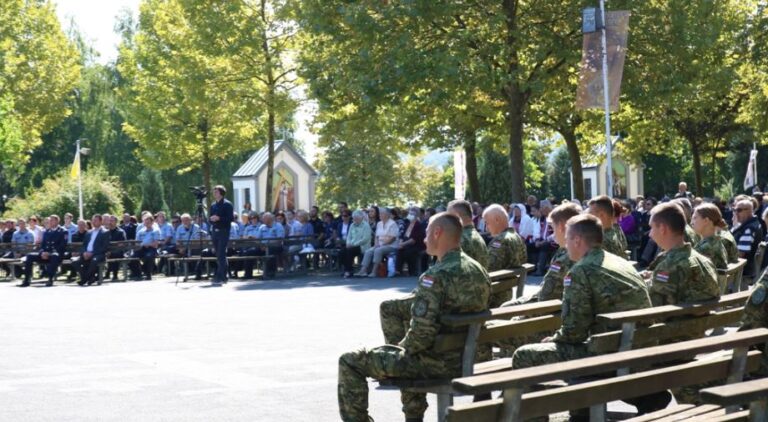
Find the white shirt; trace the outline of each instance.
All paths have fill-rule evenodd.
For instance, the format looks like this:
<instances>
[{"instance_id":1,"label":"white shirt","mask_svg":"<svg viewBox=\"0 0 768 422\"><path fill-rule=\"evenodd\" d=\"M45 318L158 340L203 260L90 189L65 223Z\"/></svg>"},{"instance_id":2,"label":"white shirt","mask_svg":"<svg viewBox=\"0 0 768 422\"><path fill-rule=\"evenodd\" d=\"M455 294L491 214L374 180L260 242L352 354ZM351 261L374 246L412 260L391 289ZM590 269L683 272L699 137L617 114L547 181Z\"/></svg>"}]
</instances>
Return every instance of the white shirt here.
<instances>
[{"instance_id":1,"label":"white shirt","mask_svg":"<svg viewBox=\"0 0 768 422\"><path fill-rule=\"evenodd\" d=\"M379 245L381 246L381 237L393 237L395 240L391 243L387 244L387 246L397 247L399 244L399 228L397 224L393 219L389 219L385 225L383 221L379 221L376 226L376 238Z\"/></svg>"},{"instance_id":2,"label":"white shirt","mask_svg":"<svg viewBox=\"0 0 768 422\"><path fill-rule=\"evenodd\" d=\"M97 236L100 231L100 229L93 229L91 232L90 240L87 247L86 251L90 253L94 252L93 251L93 247Z\"/></svg>"}]
</instances>

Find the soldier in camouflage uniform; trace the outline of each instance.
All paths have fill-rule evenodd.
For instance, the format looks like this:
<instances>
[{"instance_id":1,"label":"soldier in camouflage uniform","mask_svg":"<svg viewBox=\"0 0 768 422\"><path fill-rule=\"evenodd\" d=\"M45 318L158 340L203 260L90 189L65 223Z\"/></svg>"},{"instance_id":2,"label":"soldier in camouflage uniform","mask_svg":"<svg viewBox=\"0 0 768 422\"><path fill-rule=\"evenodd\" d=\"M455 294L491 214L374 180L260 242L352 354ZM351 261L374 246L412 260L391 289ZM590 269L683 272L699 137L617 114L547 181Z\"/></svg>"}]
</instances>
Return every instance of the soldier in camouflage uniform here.
<instances>
[{"instance_id":1,"label":"soldier in camouflage uniform","mask_svg":"<svg viewBox=\"0 0 768 422\"><path fill-rule=\"evenodd\" d=\"M621 229L615 223L615 218L613 201L607 195L602 195L589 200L589 205L588 212L599 219L604 230L603 236L602 247L605 251L626 259L626 244L622 244L620 235Z\"/></svg>"},{"instance_id":2,"label":"soldier in camouflage uniform","mask_svg":"<svg viewBox=\"0 0 768 422\"><path fill-rule=\"evenodd\" d=\"M683 211L685 219L686 224L684 238L685 236L685 242L690 243L694 248L701 239L700 237L690 225L692 218L693 207L689 199L681 197L682 198L674 198L671 202L679 205Z\"/></svg>"},{"instance_id":3,"label":"soldier in camouflage uniform","mask_svg":"<svg viewBox=\"0 0 768 422\"><path fill-rule=\"evenodd\" d=\"M454 200L449 203L446 211L458 216L462 222L463 226L461 241L461 247L464 252L481 264L484 268L488 269L488 252L486 244L481 235L477 232L472 221L472 211L471 206L468 201L460 200Z\"/></svg>"},{"instance_id":4,"label":"soldier in camouflage uniform","mask_svg":"<svg viewBox=\"0 0 768 422\"><path fill-rule=\"evenodd\" d=\"M513 369L525 368L586 357L590 355L586 343L591 335L603 332L607 329L595 320L598 314L640 309L650 307L651 303L646 285L629 262L617 256L605 251L601 248L603 231L599 221L594 215L579 215L568 220L567 227L566 246L570 259L575 262L564 279L564 288L562 312L562 324L555 334L539 343L526 345L518 348L513 357ZM644 413L659 408L668 399L669 395L663 395L658 401L648 400L638 402L639 410Z\"/></svg>"},{"instance_id":5,"label":"soldier in camouflage uniform","mask_svg":"<svg viewBox=\"0 0 768 422\"><path fill-rule=\"evenodd\" d=\"M682 209L676 203L666 203L654 207L650 221L651 229L650 236L665 251L653 270L644 272L644 277L651 279L651 300L655 306L719 299L720 291L715 268L711 261L692 249L691 245L684 241L684 227L687 226Z\"/></svg>"},{"instance_id":6,"label":"soldier in camouflage uniform","mask_svg":"<svg viewBox=\"0 0 768 422\"><path fill-rule=\"evenodd\" d=\"M527 260L527 251L524 241L514 229L508 226L508 215L502 206L497 204L493 204L486 208L483 214L483 218L490 233L493 237L490 242L488 247L489 257L489 261L487 269L490 272L500 270L517 268L523 265ZM490 308L495 308L512 298L512 293L509 289L508 291L495 293L491 298Z\"/></svg>"},{"instance_id":7,"label":"soldier in camouflage uniform","mask_svg":"<svg viewBox=\"0 0 768 422\"><path fill-rule=\"evenodd\" d=\"M758 328L768 328L768 302L766 299L768 295L768 268L767 268L756 283L745 306L741 322L740 331ZM768 376L768 354L765 345L761 348L763 351L763 357L759 370L752 374L755 376L764 377Z\"/></svg>"},{"instance_id":8,"label":"soldier in camouflage uniform","mask_svg":"<svg viewBox=\"0 0 768 422\"><path fill-rule=\"evenodd\" d=\"M727 259L727 263L737 263L739 258L737 246L735 239L731 233L731 232L724 228L724 229L717 230L716 235L721 241L726 251Z\"/></svg>"},{"instance_id":9,"label":"soldier in camouflage uniform","mask_svg":"<svg viewBox=\"0 0 768 422\"><path fill-rule=\"evenodd\" d=\"M726 225L718 208L714 204L705 203L696 208L693 214L691 224L696 233L701 236L701 240L696 244L694 250L711 260L716 269L727 269L728 264L726 251L721 240L717 235L718 228L722 229Z\"/></svg>"},{"instance_id":10,"label":"soldier in camouflage uniform","mask_svg":"<svg viewBox=\"0 0 768 422\"><path fill-rule=\"evenodd\" d=\"M461 350L439 353L432 350L437 334L449 331L440 326L441 315L470 312L481 312L487 310L490 293L490 283L487 272L474 260L470 258L460 250L461 222L456 216L444 212L433 217L428 227L425 241L428 254L437 257L437 263L422 274L413 296L408 328L400 338L386 345L370 349L363 349L343 354L339 360L338 399L341 419L346 422L369 421L367 377L380 379L393 377L412 378L435 377L455 377L461 374ZM403 391L401 395L406 421L421 421L427 406L425 394Z\"/></svg>"}]
</instances>

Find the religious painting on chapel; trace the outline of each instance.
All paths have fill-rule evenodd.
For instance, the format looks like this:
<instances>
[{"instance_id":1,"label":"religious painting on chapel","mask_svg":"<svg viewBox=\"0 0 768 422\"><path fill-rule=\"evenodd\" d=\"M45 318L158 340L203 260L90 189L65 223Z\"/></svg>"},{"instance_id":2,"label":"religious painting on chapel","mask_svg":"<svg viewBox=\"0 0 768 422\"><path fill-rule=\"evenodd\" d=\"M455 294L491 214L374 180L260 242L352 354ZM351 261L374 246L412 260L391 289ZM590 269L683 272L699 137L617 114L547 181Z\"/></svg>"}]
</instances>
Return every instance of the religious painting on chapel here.
<instances>
[{"instance_id":1,"label":"religious painting on chapel","mask_svg":"<svg viewBox=\"0 0 768 422\"><path fill-rule=\"evenodd\" d=\"M285 168L277 168L273 177L272 197L274 201L273 207L272 207L275 212L295 209L295 180L294 175Z\"/></svg>"},{"instance_id":2,"label":"religious painting on chapel","mask_svg":"<svg viewBox=\"0 0 768 422\"><path fill-rule=\"evenodd\" d=\"M612 196L618 198L627 198L628 174L628 169L626 164L619 160L612 160L612 167L613 189Z\"/></svg>"}]
</instances>

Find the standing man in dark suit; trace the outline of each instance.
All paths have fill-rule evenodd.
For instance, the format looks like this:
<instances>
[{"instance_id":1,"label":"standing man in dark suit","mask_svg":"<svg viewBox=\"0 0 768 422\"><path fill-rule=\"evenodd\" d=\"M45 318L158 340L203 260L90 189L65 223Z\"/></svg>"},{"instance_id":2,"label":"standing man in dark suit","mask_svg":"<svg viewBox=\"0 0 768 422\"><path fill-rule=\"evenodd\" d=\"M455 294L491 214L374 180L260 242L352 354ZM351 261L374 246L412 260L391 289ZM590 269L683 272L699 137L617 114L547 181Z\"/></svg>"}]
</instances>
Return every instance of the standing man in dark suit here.
<instances>
[{"instance_id":1,"label":"standing man in dark suit","mask_svg":"<svg viewBox=\"0 0 768 422\"><path fill-rule=\"evenodd\" d=\"M212 284L217 285L228 281L227 246L230 236L231 225L234 211L232 203L225 198L226 192L225 186L218 185L213 188L213 195L215 200L210 209L211 234L213 245L217 260L217 267Z\"/></svg>"},{"instance_id":2,"label":"standing man in dark suit","mask_svg":"<svg viewBox=\"0 0 768 422\"><path fill-rule=\"evenodd\" d=\"M47 263L46 267L43 273L48 279L46 283L47 287L53 286L53 281L56 276L58 269L65 251L68 236L68 232L58 224L60 220L58 216L54 214L49 217L49 228L43 233L40 251L31 253L26 256L24 274L24 280L20 287L28 287L30 284L34 263L43 262Z\"/></svg>"},{"instance_id":3,"label":"standing man in dark suit","mask_svg":"<svg viewBox=\"0 0 768 422\"><path fill-rule=\"evenodd\" d=\"M90 285L97 281L96 273L98 270L99 263L105 262L110 240L110 233L102 225L102 216L98 214L93 214L91 221L93 229L86 234L83 241L80 258L73 262L73 267L79 272L80 278L78 284L82 286L86 284Z\"/></svg>"}]
</instances>

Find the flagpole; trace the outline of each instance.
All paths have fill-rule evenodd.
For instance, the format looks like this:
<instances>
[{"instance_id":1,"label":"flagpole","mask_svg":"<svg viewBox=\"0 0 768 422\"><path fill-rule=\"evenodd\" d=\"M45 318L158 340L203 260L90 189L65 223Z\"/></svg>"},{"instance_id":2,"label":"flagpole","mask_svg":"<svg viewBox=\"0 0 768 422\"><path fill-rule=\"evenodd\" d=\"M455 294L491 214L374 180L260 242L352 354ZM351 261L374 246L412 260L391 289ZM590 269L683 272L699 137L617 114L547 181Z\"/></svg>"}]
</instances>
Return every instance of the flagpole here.
<instances>
[{"instance_id":1,"label":"flagpole","mask_svg":"<svg viewBox=\"0 0 768 422\"><path fill-rule=\"evenodd\" d=\"M603 90L604 102L605 124L606 154L606 164L607 186L606 191L609 197L613 197L612 155L611 129L610 110L610 100L608 80L607 45L607 41L606 28L607 24L605 14L605 0L600 0L600 9L602 25L602 35L601 39L602 49L602 68Z\"/></svg>"},{"instance_id":2,"label":"flagpole","mask_svg":"<svg viewBox=\"0 0 768 422\"><path fill-rule=\"evenodd\" d=\"M79 159L80 157L80 139L77 139L76 144L76 157L78 160L78 191L79 213L79 219L84 219L83 210L82 182L82 164Z\"/></svg>"}]
</instances>

